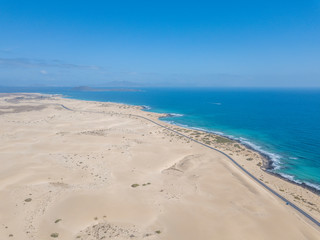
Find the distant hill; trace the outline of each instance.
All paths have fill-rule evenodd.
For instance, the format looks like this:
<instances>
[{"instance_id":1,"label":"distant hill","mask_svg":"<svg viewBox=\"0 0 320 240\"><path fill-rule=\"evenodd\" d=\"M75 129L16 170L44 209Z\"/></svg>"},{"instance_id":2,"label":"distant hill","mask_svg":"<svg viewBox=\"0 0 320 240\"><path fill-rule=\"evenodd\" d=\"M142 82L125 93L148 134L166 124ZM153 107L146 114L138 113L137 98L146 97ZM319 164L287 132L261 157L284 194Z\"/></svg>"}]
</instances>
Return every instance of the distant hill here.
<instances>
[{"instance_id":1,"label":"distant hill","mask_svg":"<svg viewBox=\"0 0 320 240\"><path fill-rule=\"evenodd\" d=\"M137 92L142 91L138 89L122 88L94 88L87 86L80 86L78 87L74 87L73 90L78 91L83 91L100 92L115 92L113 91L122 92Z\"/></svg>"}]
</instances>

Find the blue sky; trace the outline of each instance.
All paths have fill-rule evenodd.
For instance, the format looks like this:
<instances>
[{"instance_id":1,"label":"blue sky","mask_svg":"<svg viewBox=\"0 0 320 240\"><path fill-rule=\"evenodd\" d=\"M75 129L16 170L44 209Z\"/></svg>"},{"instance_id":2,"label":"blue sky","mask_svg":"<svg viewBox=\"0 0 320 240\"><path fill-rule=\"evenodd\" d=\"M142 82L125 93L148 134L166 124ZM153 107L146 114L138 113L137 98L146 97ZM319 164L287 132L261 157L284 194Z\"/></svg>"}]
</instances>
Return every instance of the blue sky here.
<instances>
[{"instance_id":1,"label":"blue sky","mask_svg":"<svg viewBox=\"0 0 320 240\"><path fill-rule=\"evenodd\" d=\"M261 0L187 1L120 1L80 1L67 0L29 1L0 0L0 85L54 85L75 86L80 85L103 86L112 81L131 81L142 85L161 86L209 86L298 87L320 87L320 0L266 1Z\"/></svg>"}]
</instances>

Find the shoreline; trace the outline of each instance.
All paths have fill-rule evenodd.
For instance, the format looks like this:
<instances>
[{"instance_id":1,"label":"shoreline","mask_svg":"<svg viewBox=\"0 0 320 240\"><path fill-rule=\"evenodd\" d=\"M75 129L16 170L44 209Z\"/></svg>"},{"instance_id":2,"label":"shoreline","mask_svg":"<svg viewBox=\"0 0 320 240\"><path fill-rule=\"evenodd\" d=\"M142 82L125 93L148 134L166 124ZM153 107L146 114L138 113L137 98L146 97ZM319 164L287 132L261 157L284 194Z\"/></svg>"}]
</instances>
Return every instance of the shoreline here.
<instances>
[{"instance_id":1,"label":"shoreline","mask_svg":"<svg viewBox=\"0 0 320 240\"><path fill-rule=\"evenodd\" d=\"M203 130L198 129L200 128L187 127L186 125L186 128L193 129L207 133L215 134L216 135L230 139L232 141L236 142L257 153L262 157L263 157L265 161L263 161L263 166L260 167L260 169L269 174L275 176L292 184L294 184L298 186L308 190L320 196L320 190L305 183L304 182L300 183L285 177L278 173L270 171L276 169L273 165L274 161L272 159L269 155L258 150L248 144L244 143L241 141L225 135L223 134L217 134L219 133ZM172 123L168 123L175 125L179 126L179 125Z\"/></svg>"},{"instance_id":2,"label":"shoreline","mask_svg":"<svg viewBox=\"0 0 320 240\"><path fill-rule=\"evenodd\" d=\"M271 171L276 168L274 165L274 161L268 154L253 147L249 144L245 143L240 140L231 137L227 135L222 132L219 134L218 132L202 129L203 128L191 127L186 125L178 124L173 121L169 121L163 120L160 118L173 117L179 117L180 114L164 113L167 116L161 117L159 117L159 120L167 123L172 125L181 127L198 131L215 135L226 138L237 143L242 145L248 149L257 153L264 159L263 164L264 165L259 168L268 174L275 176L281 179L286 181L291 184L293 184L308 190L320 196L320 189L311 186L306 183L302 182L300 183L290 179L278 173ZM148 110L148 112L152 112L150 107L135 105L142 108L142 110ZM158 112L154 112L152 113L156 113Z\"/></svg>"}]
</instances>

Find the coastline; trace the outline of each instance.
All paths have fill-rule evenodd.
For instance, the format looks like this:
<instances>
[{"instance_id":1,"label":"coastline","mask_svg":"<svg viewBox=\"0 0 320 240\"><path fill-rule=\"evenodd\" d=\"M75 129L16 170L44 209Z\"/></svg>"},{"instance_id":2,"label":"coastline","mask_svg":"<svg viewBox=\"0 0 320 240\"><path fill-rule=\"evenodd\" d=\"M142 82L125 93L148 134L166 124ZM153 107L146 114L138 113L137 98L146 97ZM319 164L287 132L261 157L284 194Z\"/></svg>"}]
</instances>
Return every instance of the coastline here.
<instances>
[{"instance_id":1,"label":"coastline","mask_svg":"<svg viewBox=\"0 0 320 240\"><path fill-rule=\"evenodd\" d=\"M0 211L5 214L0 219L3 224L10 225L8 229L17 228L26 220L20 217L12 219L13 209L26 217L36 230L31 229L27 239L45 238L53 228L67 239L79 237L89 239L85 232L94 233L96 226L103 227L110 226L114 229L120 229L120 225L113 225L122 221L121 229L125 229L133 235L153 239L167 239L171 237L191 239L198 235L204 239L209 239L213 236L225 239L233 239L240 234L243 238L246 233L243 229L250 228L246 239L262 239L266 236L282 239L292 234L292 239L301 239L301 232L307 233L310 239L319 234L319 229L311 227L297 212L288 208L247 177L221 154L204 149L201 145L190 142L165 130L134 117L134 115L145 117L220 150L234 159L243 167L266 184L319 220L319 196L306 189L283 180L264 171L256 165L263 163L263 157L256 152L232 140L213 134L180 127L158 120L166 114L141 111L143 107L123 104L77 100L55 96L46 98L36 97L32 94L18 94L10 98L1 98L2 123L4 127L1 137L3 159L10 159L15 164L4 162L1 173L5 180L5 188L0 188L0 194L5 202ZM83 222L67 229L62 225L49 223L58 218L67 223L72 222L72 216L64 212L75 204L89 201L83 217ZM101 213L101 207L107 209L108 222L104 221L104 216L99 216L97 220L91 214ZM21 157L15 146L24 150L26 163L13 160ZM25 203L21 205L19 201L29 194L34 199L31 204ZM235 235L231 236L229 228L240 221L244 228L233 229ZM291 232L283 230L292 225L282 225L283 221L297 227ZM194 218L199 219L196 228L190 227ZM47 194L50 199L49 204L42 205ZM129 213L136 208L143 218L137 218L137 212ZM113 206L117 211L112 215L108 206ZM123 204L118 203L121 198L130 199ZM220 218L225 225L220 232L221 227L218 223ZM208 236L202 231L198 232L197 228L207 229ZM29 168L31 172L26 181L23 175L29 172ZM7 195L5 189L11 189L13 194ZM128 228L128 221L137 224ZM12 175L6 175L8 165ZM184 225L180 232L177 223ZM44 214L38 213L35 209L40 209ZM48 176L40 175L44 170ZM117 198L112 200L110 192ZM131 239L130 235L120 239ZM275 230L279 224L281 231ZM43 170L34 172L39 167ZM185 217L186 211L191 216ZM93 203L100 199L98 205ZM49 96L39 94L35 96ZM268 231L274 229L273 234ZM32 156L29 161L27 156Z\"/></svg>"},{"instance_id":2,"label":"coastline","mask_svg":"<svg viewBox=\"0 0 320 240\"><path fill-rule=\"evenodd\" d=\"M304 182L300 183L290 179L278 173L271 171L275 168L273 159L267 154L262 151L260 151L249 144L247 144L237 139L230 137L227 135L223 133L219 134L218 132L215 132L207 130L194 127L190 127L185 125L177 124L173 121L170 121L162 120L162 118L171 117L177 117L181 116L181 114L169 113L165 113L164 112L165 116L160 116L158 119L163 122L177 127L193 130L205 133L206 134L210 134L214 135L228 139L233 142L239 144L247 149L256 153L261 157L262 161L262 165L256 167L258 168L267 174L268 174L284 181L290 184L292 184L308 191L309 191L318 196L320 196L320 190L305 183ZM144 106L139 106L143 110L148 110L148 112L152 112L152 111L150 107L146 106L142 105ZM318 211L320 213L319 208Z\"/></svg>"},{"instance_id":3,"label":"coastline","mask_svg":"<svg viewBox=\"0 0 320 240\"><path fill-rule=\"evenodd\" d=\"M249 145L244 143L239 140L229 137L225 135L203 129L195 128L186 126L182 126L173 122L162 121L174 126L181 128L193 130L205 133L206 134L215 135L229 140L234 143L238 144L249 150L258 154L262 164L261 165L257 164L253 167L262 171L266 174L280 180L290 185L287 186L295 186L306 191L306 193L310 192L314 194L319 198L320 192L317 188L308 185L304 183L299 183L283 176L280 174L270 171L274 169L273 165L273 161L270 156L256 149ZM293 201L294 201L301 197L294 196L297 188L295 191L290 191L289 194L293 195ZM283 194L283 190L276 184L272 184L278 191L278 192ZM257 172L252 174L257 177L258 176ZM318 207L317 212L320 213L320 209ZM225 149L221 150L226 153ZM158 118L161 120L162 117ZM319 216L317 219L320 220ZM301 205L298 203L299 207ZM301 191L298 192L301 194Z\"/></svg>"},{"instance_id":4,"label":"coastline","mask_svg":"<svg viewBox=\"0 0 320 240\"><path fill-rule=\"evenodd\" d=\"M173 122L168 122L168 123L173 125L182 127L184 128L193 129L201 132L208 133L223 137L242 145L250 150L255 152L259 154L264 159L263 164L260 168L262 170L269 174L273 175L292 184L294 184L301 187L306 189L318 195L320 195L320 190L305 183L304 182L300 183L275 172L272 172L275 168L273 159L267 154L258 150L250 145L243 142L237 139L228 136L224 134L220 134L216 132L208 131L204 129L195 128L186 126L182 126ZM170 115L172 114L167 114ZM160 119L161 121L161 116ZM168 121L163 121L166 122Z\"/></svg>"},{"instance_id":5,"label":"coastline","mask_svg":"<svg viewBox=\"0 0 320 240\"><path fill-rule=\"evenodd\" d=\"M243 146L248 149L257 153L261 156L263 160L262 162L262 166L260 166L260 169L271 175L275 176L283 180L301 187L310 191L318 195L320 195L320 189L308 184L309 183L300 182L290 179L291 176L287 177L284 176L280 173L279 173L272 171L272 170L276 169L275 162L270 155L271 153L267 154L264 150L260 151L257 147L253 147L252 144L249 144L234 137L231 137L227 135L222 132L221 133L200 128L195 127L191 127L189 126L176 123L173 121L167 121L162 118L171 117L179 117L184 115L172 113L166 113L164 117L159 117L159 121L160 120L169 124L185 128L202 132L215 135L226 138ZM147 110L151 112L152 112L150 107L146 106L140 106L143 110Z\"/></svg>"}]
</instances>

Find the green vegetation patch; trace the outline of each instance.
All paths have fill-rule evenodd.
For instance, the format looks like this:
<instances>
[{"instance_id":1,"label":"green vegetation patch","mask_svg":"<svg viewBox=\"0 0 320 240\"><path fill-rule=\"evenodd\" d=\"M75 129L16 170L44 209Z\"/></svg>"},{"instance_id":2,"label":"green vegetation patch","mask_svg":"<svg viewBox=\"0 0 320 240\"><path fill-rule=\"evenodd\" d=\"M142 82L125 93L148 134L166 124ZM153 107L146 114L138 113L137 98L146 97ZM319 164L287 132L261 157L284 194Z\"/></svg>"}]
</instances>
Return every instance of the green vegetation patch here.
<instances>
[{"instance_id":1,"label":"green vegetation patch","mask_svg":"<svg viewBox=\"0 0 320 240\"><path fill-rule=\"evenodd\" d=\"M141 185L138 184L136 183L131 185L132 188L135 188Z\"/></svg>"},{"instance_id":2,"label":"green vegetation patch","mask_svg":"<svg viewBox=\"0 0 320 240\"><path fill-rule=\"evenodd\" d=\"M219 136L215 136L215 141L218 143L232 143L233 141L227 138Z\"/></svg>"},{"instance_id":3,"label":"green vegetation patch","mask_svg":"<svg viewBox=\"0 0 320 240\"><path fill-rule=\"evenodd\" d=\"M57 221L56 219L54 223L57 223L61 221L63 219L57 219Z\"/></svg>"},{"instance_id":4,"label":"green vegetation patch","mask_svg":"<svg viewBox=\"0 0 320 240\"><path fill-rule=\"evenodd\" d=\"M55 238L59 237L59 233L52 233L50 236L53 238Z\"/></svg>"}]
</instances>

